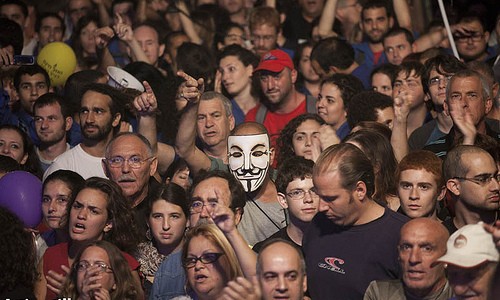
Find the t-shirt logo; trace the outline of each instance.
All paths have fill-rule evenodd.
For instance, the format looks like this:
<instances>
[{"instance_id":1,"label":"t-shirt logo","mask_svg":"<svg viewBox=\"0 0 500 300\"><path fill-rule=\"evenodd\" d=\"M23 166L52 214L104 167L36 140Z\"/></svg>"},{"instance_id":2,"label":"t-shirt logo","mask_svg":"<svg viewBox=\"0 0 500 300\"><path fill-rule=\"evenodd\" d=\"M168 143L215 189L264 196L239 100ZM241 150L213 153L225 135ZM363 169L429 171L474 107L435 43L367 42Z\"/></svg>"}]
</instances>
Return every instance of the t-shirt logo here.
<instances>
[{"instance_id":1,"label":"t-shirt logo","mask_svg":"<svg viewBox=\"0 0 500 300\"><path fill-rule=\"evenodd\" d=\"M467 238L463 235L461 234L455 239L454 243L454 247L458 249L461 248L465 247L467 244Z\"/></svg>"},{"instance_id":2,"label":"t-shirt logo","mask_svg":"<svg viewBox=\"0 0 500 300\"><path fill-rule=\"evenodd\" d=\"M327 257L324 259L325 263L318 263L318 267L323 268L331 271L336 272L340 274L345 274L345 270L340 267L340 266L344 264L344 260L339 258L331 257Z\"/></svg>"},{"instance_id":3,"label":"t-shirt logo","mask_svg":"<svg viewBox=\"0 0 500 300\"><path fill-rule=\"evenodd\" d=\"M270 53L268 53L264 55L263 60L263 61L274 60L278 60L278 58Z\"/></svg>"}]
</instances>

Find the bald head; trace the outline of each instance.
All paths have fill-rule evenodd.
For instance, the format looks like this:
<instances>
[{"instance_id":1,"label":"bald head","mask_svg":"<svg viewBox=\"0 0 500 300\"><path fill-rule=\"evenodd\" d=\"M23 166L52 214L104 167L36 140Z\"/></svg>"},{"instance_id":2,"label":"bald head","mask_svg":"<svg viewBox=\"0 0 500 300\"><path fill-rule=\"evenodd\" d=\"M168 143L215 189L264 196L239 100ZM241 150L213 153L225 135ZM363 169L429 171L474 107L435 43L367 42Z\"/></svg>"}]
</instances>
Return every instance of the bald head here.
<instances>
[{"instance_id":1,"label":"bald head","mask_svg":"<svg viewBox=\"0 0 500 300\"><path fill-rule=\"evenodd\" d=\"M231 133L231 135L236 136L250 135L261 134L268 134L268 132L264 125L261 124L256 122L244 122L235 127Z\"/></svg>"},{"instance_id":2,"label":"bald head","mask_svg":"<svg viewBox=\"0 0 500 300\"><path fill-rule=\"evenodd\" d=\"M406 223L401 229L401 239L408 234L417 230L418 229L428 233L433 236L437 239L442 242L445 250L446 248L446 241L448 240L449 234L448 230L444 227L440 221L434 219L428 218L415 218Z\"/></svg>"}]
</instances>

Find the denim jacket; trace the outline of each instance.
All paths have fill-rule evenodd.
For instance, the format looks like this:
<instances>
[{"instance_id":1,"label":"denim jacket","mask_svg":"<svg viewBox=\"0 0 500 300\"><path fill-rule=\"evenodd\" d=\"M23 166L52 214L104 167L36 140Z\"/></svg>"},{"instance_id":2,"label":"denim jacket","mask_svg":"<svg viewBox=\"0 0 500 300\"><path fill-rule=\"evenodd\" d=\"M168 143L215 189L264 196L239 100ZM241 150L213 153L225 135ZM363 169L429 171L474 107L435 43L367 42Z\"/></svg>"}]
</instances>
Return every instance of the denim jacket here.
<instances>
[{"instance_id":1,"label":"denim jacket","mask_svg":"<svg viewBox=\"0 0 500 300\"><path fill-rule=\"evenodd\" d=\"M185 272L181 261L182 251L177 251L177 252L170 254L161 264L155 275L153 286L150 295L149 300L157 300L162 299L166 300L186 294L185 288L186 280Z\"/></svg>"}]
</instances>

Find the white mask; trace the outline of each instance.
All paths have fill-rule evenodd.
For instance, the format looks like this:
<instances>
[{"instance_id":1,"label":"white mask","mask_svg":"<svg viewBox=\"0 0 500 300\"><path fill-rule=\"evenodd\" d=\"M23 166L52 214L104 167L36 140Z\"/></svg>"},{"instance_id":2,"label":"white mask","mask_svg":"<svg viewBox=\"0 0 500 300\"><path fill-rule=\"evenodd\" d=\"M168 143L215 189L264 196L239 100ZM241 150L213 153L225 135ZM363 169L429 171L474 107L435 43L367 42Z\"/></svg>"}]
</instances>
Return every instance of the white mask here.
<instances>
[{"instance_id":1,"label":"white mask","mask_svg":"<svg viewBox=\"0 0 500 300\"><path fill-rule=\"evenodd\" d=\"M269 139L267 134L258 134L256 135L234 136L228 136L228 158L230 171L242 184L246 192L252 192L258 189L262 184L269 168L270 160L270 154Z\"/></svg>"}]
</instances>

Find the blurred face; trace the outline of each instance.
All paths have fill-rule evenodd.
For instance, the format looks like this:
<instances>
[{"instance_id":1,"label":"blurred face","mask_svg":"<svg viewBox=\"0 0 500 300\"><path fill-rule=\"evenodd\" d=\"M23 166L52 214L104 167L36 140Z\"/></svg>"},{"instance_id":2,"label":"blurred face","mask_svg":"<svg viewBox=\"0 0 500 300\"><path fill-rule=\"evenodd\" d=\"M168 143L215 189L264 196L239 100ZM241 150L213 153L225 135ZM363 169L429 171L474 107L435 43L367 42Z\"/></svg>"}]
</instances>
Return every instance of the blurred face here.
<instances>
[{"instance_id":1,"label":"blurred face","mask_svg":"<svg viewBox=\"0 0 500 300\"><path fill-rule=\"evenodd\" d=\"M253 28L251 32L251 36L254 48L254 51L257 55L262 56L268 52L272 50L277 48L277 41L278 33L276 28L270 25L266 24L260 24L262 25L257 25Z\"/></svg>"},{"instance_id":2,"label":"blurred face","mask_svg":"<svg viewBox=\"0 0 500 300\"><path fill-rule=\"evenodd\" d=\"M234 14L240 12L244 9L244 1L242 0L218 0L219 6L220 6L225 9L231 14Z\"/></svg>"},{"instance_id":3,"label":"blurred face","mask_svg":"<svg viewBox=\"0 0 500 300\"><path fill-rule=\"evenodd\" d=\"M90 246L85 249L81 255L79 263L87 266L86 270L77 270L77 288L80 295L86 290L90 289L95 291L100 289L93 289L89 286L99 284L101 288L110 292L111 291L116 288L113 270L109 268L103 269L98 266L101 265L105 265L110 267L110 260L106 251L100 247L94 246Z\"/></svg>"},{"instance_id":4,"label":"blurred face","mask_svg":"<svg viewBox=\"0 0 500 300\"><path fill-rule=\"evenodd\" d=\"M334 127L334 129L338 129L346 120L346 113L340 89L334 84L326 83L321 86L320 91L316 105L317 111L319 116L328 124Z\"/></svg>"},{"instance_id":5,"label":"blurred face","mask_svg":"<svg viewBox=\"0 0 500 300\"><path fill-rule=\"evenodd\" d=\"M205 145L209 148L227 144L227 138L234 127L234 117L231 115L228 117L222 101L218 99L212 99L210 100L204 100L199 102L197 118L197 127L198 135Z\"/></svg>"},{"instance_id":6,"label":"blurred face","mask_svg":"<svg viewBox=\"0 0 500 300\"><path fill-rule=\"evenodd\" d=\"M311 177L305 177L305 179L297 178L291 181L288 185L284 196L286 200L286 207L291 217L295 219L305 223L309 223L318 211L319 201L319 196L310 190L314 188L313 182ZM304 197L303 196L302 200L299 193L302 193Z\"/></svg>"},{"instance_id":7,"label":"blurred face","mask_svg":"<svg viewBox=\"0 0 500 300\"><path fill-rule=\"evenodd\" d=\"M83 28L80 34L80 39L84 53L84 54L89 55L95 55L96 53L96 46L94 37L94 33L97 28L98 28L96 23L92 22L91 21L88 25Z\"/></svg>"},{"instance_id":8,"label":"blurred face","mask_svg":"<svg viewBox=\"0 0 500 300\"><path fill-rule=\"evenodd\" d=\"M298 2L302 9L302 13L307 16L313 17L317 17L320 16L323 9L324 4L324 0L299 0Z\"/></svg>"},{"instance_id":9,"label":"blurred face","mask_svg":"<svg viewBox=\"0 0 500 300\"><path fill-rule=\"evenodd\" d=\"M310 56L312 51L312 47L306 47L302 52L301 58L300 58L298 70L302 75L306 81L314 83L319 83L320 79L319 75L317 74L312 66Z\"/></svg>"},{"instance_id":10,"label":"blurred face","mask_svg":"<svg viewBox=\"0 0 500 300\"><path fill-rule=\"evenodd\" d=\"M331 222L339 226L349 226L356 225L358 218L359 205L358 204L354 197L356 190L351 191L346 189L341 186L341 179L339 174L336 171L319 174L317 176L313 176L314 185L316 192L320 197L319 212L324 214Z\"/></svg>"},{"instance_id":11,"label":"blurred face","mask_svg":"<svg viewBox=\"0 0 500 300\"><path fill-rule=\"evenodd\" d=\"M138 42L145 54L148 59L149 63L154 66L157 66L158 62L158 59L163 53L165 45L160 45L159 40L158 33L152 28L148 26L140 26L134 30L134 37Z\"/></svg>"},{"instance_id":12,"label":"blurred face","mask_svg":"<svg viewBox=\"0 0 500 300\"><path fill-rule=\"evenodd\" d=\"M66 140L66 131L70 129L72 123L70 118L64 118L61 112L61 108L58 102L53 104L42 106L35 109L34 114L35 127L37 135L43 144L55 144Z\"/></svg>"},{"instance_id":13,"label":"blurred face","mask_svg":"<svg viewBox=\"0 0 500 300\"><path fill-rule=\"evenodd\" d=\"M172 67L174 72L177 72L176 60L178 48L185 42L190 42L189 38L185 35L179 35L171 39L170 38L170 43L166 49L165 60L170 63Z\"/></svg>"},{"instance_id":14,"label":"blurred face","mask_svg":"<svg viewBox=\"0 0 500 300\"><path fill-rule=\"evenodd\" d=\"M442 107L446 99L446 89L449 79L452 74L440 74L434 67L429 74L429 82L428 84L429 88L429 92L431 99L435 106Z\"/></svg>"},{"instance_id":15,"label":"blurred face","mask_svg":"<svg viewBox=\"0 0 500 300\"><path fill-rule=\"evenodd\" d=\"M192 204L190 214L190 225L195 226L200 221L205 223L207 222L212 223L210 213L219 205L223 205L230 208L231 194L228 183L225 179L217 177L213 177L202 181L194 189L192 195ZM197 211L194 207L201 207L201 211Z\"/></svg>"},{"instance_id":16,"label":"blurred face","mask_svg":"<svg viewBox=\"0 0 500 300\"><path fill-rule=\"evenodd\" d=\"M228 280L225 270L228 268L227 258L223 254L218 260L212 263L205 264L198 260L194 267L188 268L186 270L187 279L190 286L198 296L201 299L209 298L214 299L221 293ZM208 253L223 253L219 247L203 236L197 236L192 238L188 246L187 254L187 258L196 258Z\"/></svg>"},{"instance_id":17,"label":"blurred face","mask_svg":"<svg viewBox=\"0 0 500 300\"><path fill-rule=\"evenodd\" d=\"M262 293L262 299L266 300L271 299L288 299L299 300L303 299L306 288L306 277L302 270L299 256L296 250L289 245L279 242L270 246L260 253L259 259L261 263L258 278Z\"/></svg>"},{"instance_id":18,"label":"blurred face","mask_svg":"<svg viewBox=\"0 0 500 300\"><path fill-rule=\"evenodd\" d=\"M53 229L58 229L60 226L61 217L62 219L66 214L67 204L71 196L71 191L67 185L63 181L57 180L47 182L43 191L42 200L42 211L44 220L49 227Z\"/></svg>"},{"instance_id":19,"label":"blurred face","mask_svg":"<svg viewBox=\"0 0 500 300\"><path fill-rule=\"evenodd\" d=\"M153 236L159 248L166 247L174 250L179 248L183 239L187 223L187 217L180 206L174 204L160 199L154 202L151 209L148 222Z\"/></svg>"},{"instance_id":20,"label":"blurred face","mask_svg":"<svg viewBox=\"0 0 500 300\"><path fill-rule=\"evenodd\" d=\"M483 27L479 21L475 20L469 23L461 23L462 26L467 29L467 35L456 37L455 38L457 50L461 57L466 61L474 60L478 60L487 55L486 52L487 45L489 38L489 33L484 31Z\"/></svg>"},{"instance_id":21,"label":"blurred face","mask_svg":"<svg viewBox=\"0 0 500 300\"><path fill-rule=\"evenodd\" d=\"M42 48L49 43L58 41L62 41L64 32L60 20L54 17L45 17L41 22L40 32L38 32L39 47Z\"/></svg>"},{"instance_id":22,"label":"blurred face","mask_svg":"<svg viewBox=\"0 0 500 300\"><path fill-rule=\"evenodd\" d=\"M138 137L129 135L130 136L122 136L113 141L107 153L104 167L109 178L120 186L125 196L133 201L142 200L146 197L148 190L148 185L150 177L156 172L157 162L156 158L151 156L146 145ZM113 166L110 160L124 159L122 166ZM137 166L131 166L128 160L141 161Z\"/></svg>"},{"instance_id":23,"label":"blurred face","mask_svg":"<svg viewBox=\"0 0 500 300\"><path fill-rule=\"evenodd\" d=\"M445 103L445 110L450 110L450 107L454 107L454 105L461 107L465 112L471 116L473 123L477 126L483 121L486 114L491 110L492 104L492 100L483 94L479 77L466 77L464 78L452 78L448 92L449 98Z\"/></svg>"},{"instance_id":24,"label":"blurred face","mask_svg":"<svg viewBox=\"0 0 500 300\"><path fill-rule=\"evenodd\" d=\"M319 132L321 125L317 121L313 120L307 120L300 124L297 128L292 138L292 142L295 155L299 156L303 156L304 158L312 160L313 158L313 149L315 144L319 146L320 142L319 138L321 133Z\"/></svg>"},{"instance_id":25,"label":"blurred face","mask_svg":"<svg viewBox=\"0 0 500 300\"><path fill-rule=\"evenodd\" d=\"M424 105L425 95L421 81L421 77L415 74L415 71L411 71L409 75L402 71L397 74L394 84L393 93L393 98L401 93L405 93L409 95L410 103L410 111Z\"/></svg>"},{"instance_id":26,"label":"blurred face","mask_svg":"<svg viewBox=\"0 0 500 300\"><path fill-rule=\"evenodd\" d=\"M0 16L6 18L15 22L21 26L24 29L26 21L26 17L23 13L21 7L15 4L5 4L1 6L0 11Z\"/></svg>"},{"instance_id":27,"label":"blurred face","mask_svg":"<svg viewBox=\"0 0 500 300\"><path fill-rule=\"evenodd\" d=\"M372 77L372 89L376 92L392 97L392 83L390 78L386 74L380 73L375 73Z\"/></svg>"},{"instance_id":28,"label":"blurred face","mask_svg":"<svg viewBox=\"0 0 500 300\"><path fill-rule=\"evenodd\" d=\"M219 67L222 77L221 76L222 83L227 92L232 96L236 96L246 90L249 91L251 88L251 78L253 70L252 65L245 66L236 56L226 56L220 60Z\"/></svg>"},{"instance_id":29,"label":"blurred face","mask_svg":"<svg viewBox=\"0 0 500 300\"><path fill-rule=\"evenodd\" d=\"M444 268L444 264L441 263L435 264L435 261L446 253L446 237L442 236L441 231L436 230L427 224L417 223L413 223L402 228L400 241L398 246L399 252L399 259L403 275L402 278L406 287L412 294L424 296L438 292L443 286L446 280Z\"/></svg>"},{"instance_id":30,"label":"blurred face","mask_svg":"<svg viewBox=\"0 0 500 300\"><path fill-rule=\"evenodd\" d=\"M79 19L84 16L90 13L92 9L92 3L88 0L70 0L68 4L68 8L70 19L73 25L76 25Z\"/></svg>"},{"instance_id":31,"label":"blurred face","mask_svg":"<svg viewBox=\"0 0 500 300\"><path fill-rule=\"evenodd\" d=\"M108 213L107 209L108 201L107 195L102 192L102 191L89 188L83 188L78 194L70 210L69 227L69 232L71 240L79 242L101 240L104 233L110 231L112 227L112 223L108 218Z\"/></svg>"},{"instance_id":32,"label":"blurred face","mask_svg":"<svg viewBox=\"0 0 500 300\"><path fill-rule=\"evenodd\" d=\"M250 192L256 191L262 184L266 178L270 163L271 153L267 134L254 134L256 135L234 136L229 136L228 141L228 159L230 172L241 182L245 191Z\"/></svg>"},{"instance_id":33,"label":"blurred face","mask_svg":"<svg viewBox=\"0 0 500 300\"><path fill-rule=\"evenodd\" d=\"M392 107L387 107L383 109L376 109L376 111L377 117L376 122L383 124L387 126L392 130L393 126L393 121L395 117L394 112L394 108Z\"/></svg>"},{"instance_id":34,"label":"blurred face","mask_svg":"<svg viewBox=\"0 0 500 300\"><path fill-rule=\"evenodd\" d=\"M19 99L22 107L24 111L31 115L33 114L33 106L38 97L43 95L49 92L49 86L45 80L44 74L39 73L32 76L28 74L21 75L21 78L18 90Z\"/></svg>"},{"instance_id":35,"label":"blurred face","mask_svg":"<svg viewBox=\"0 0 500 300\"><path fill-rule=\"evenodd\" d=\"M382 42L382 38L393 25L393 19L388 17L387 13L385 8L372 8L362 11L362 17L361 28L371 43L378 43Z\"/></svg>"},{"instance_id":36,"label":"blurred face","mask_svg":"<svg viewBox=\"0 0 500 300\"><path fill-rule=\"evenodd\" d=\"M186 190L188 190L191 185L190 178L189 180L189 175L190 173L189 168L188 168L181 170L177 170L174 174L170 180L170 182L177 184L184 188Z\"/></svg>"},{"instance_id":37,"label":"blurred face","mask_svg":"<svg viewBox=\"0 0 500 300\"><path fill-rule=\"evenodd\" d=\"M409 169L401 172L398 184L398 195L400 199L401 207L404 213L411 218L424 217L435 216L436 205L438 198L442 196L445 191L439 186L437 184L434 174L423 169Z\"/></svg>"},{"instance_id":38,"label":"blurred face","mask_svg":"<svg viewBox=\"0 0 500 300\"><path fill-rule=\"evenodd\" d=\"M494 211L498 210L500 206L499 193L499 182L494 179L488 180L481 180L486 176L498 173L497 166L492 157L486 153L481 152L479 153L466 153L462 155L461 160L465 165L468 171L463 178L469 178L472 180L461 179L463 180L453 179L457 182L459 189L458 195L463 202L468 206L485 211Z\"/></svg>"},{"instance_id":39,"label":"blurred face","mask_svg":"<svg viewBox=\"0 0 500 300\"><path fill-rule=\"evenodd\" d=\"M473 268L462 268L452 265L448 265L447 269L448 273L449 282L456 296L456 299L461 300L465 299L470 300L483 300L490 299L488 295L492 281L494 277L497 264L495 263L485 263Z\"/></svg>"},{"instance_id":40,"label":"blurred face","mask_svg":"<svg viewBox=\"0 0 500 300\"><path fill-rule=\"evenodd\" d=\"M264 93L267 100L274 104L285 104L287 100L293 89L293 85L296 81L297 71L284 68L281 72L275 73L264 71L259 71L259 79L261 88Z\"/></svg>"},{"instance_id":41,"label":"blurred face","mask_svg":"<svg viewBox=\"0 0 500 300\"><path fill-rule=\"evenodd\" d=\"M110 137L112 133L113 127L118 126L120 119L119 115L115 116L112 116L110 108L111 108L111 98L107 95L102 94L94 91L87 91L83 96L81 102L81 106L79 114L82 134L86 140L101 141Z\"/></svg>"},{"instance_id":42,"label":"blurred face","mask_svg":"<svg viewBox=\"0 0 500 300\"><path fill-rule=\"evenodd\" d=\"M397 35L385 38L383 42L384 47L384 51L390 64L400 65L405 57L412 53L413 53L413 47L406 38L405 34L402 33Z\"/></svg>"},{"instance_id":43,"label":"blurred face","mask_svg":"<svg viewBox=\"0 0 500 300\"><path fill-rule=\"evenodd\" d=\"M23 140L19 133L14 130L6 129L0 129L0 155L8 156L14 159L20 164L24 164L28 159L28 155L25 151Z\"/></svg>"},{"instance_id":44,"label":"blurred face","mask_svg":"<svg viewBox=\"0 0 500 300\"><path fill-rule=\"evenodd\" d=\"M114 5L113 8L113 14L114 24L118 24L118 19L115 14L119 14L122 19L123 24L132 25L133 23L131 17L134 12L133 11L133 3L129 2L125 2L127 3L119 3Z\"/></svg>"},{"instance_id":45,"label":"blurred face","mask_svg":"<svg viewBox=\"0 0 500 300\"><path fill-rule=\"evenodd\" d=\"M224 38L224 46L227 46L232 44L236 44L244 47L244 43L246 39L245 36L245 32L239 28L237 27L232 27Z\"/></svg>"}]
</instances>

